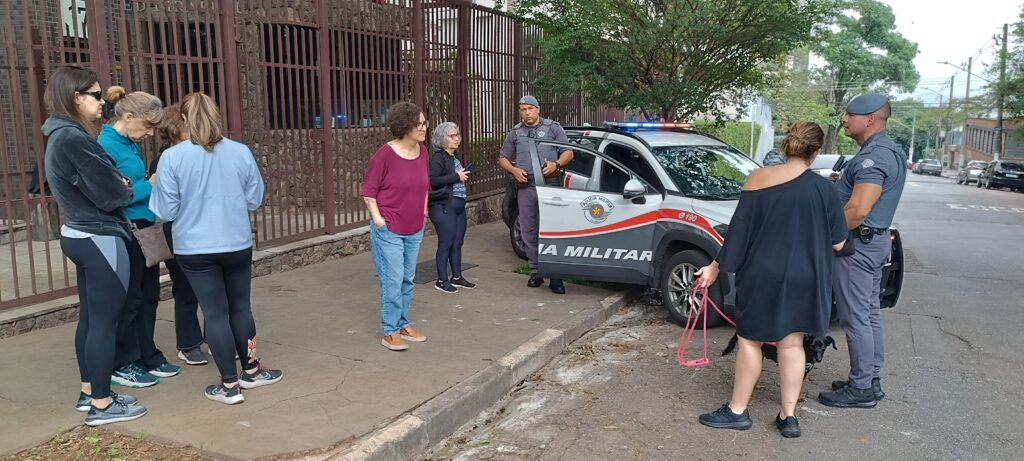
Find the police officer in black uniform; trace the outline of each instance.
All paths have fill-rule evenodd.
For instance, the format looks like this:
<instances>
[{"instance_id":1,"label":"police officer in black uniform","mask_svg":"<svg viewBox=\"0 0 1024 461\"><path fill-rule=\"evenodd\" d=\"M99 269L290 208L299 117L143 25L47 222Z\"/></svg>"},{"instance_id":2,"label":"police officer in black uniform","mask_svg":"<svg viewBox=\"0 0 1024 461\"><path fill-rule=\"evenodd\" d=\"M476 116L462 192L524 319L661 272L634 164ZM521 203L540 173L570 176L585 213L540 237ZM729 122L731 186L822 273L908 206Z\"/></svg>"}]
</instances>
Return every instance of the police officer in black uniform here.
<instances>
[{"instance_id":1,"label":"police officer in black uniform","mask_svg":"<svg viewBox=\"0 0 1024 461\"><path fill-rule=\"evenodd\" d=\"M518 186L518 219L522 236L526 249L531 275L527 285L534 288L541 286L544 281L539 275L537 265L538 255L539 209L532 161L530 155L530 139L558 141L568 143L568 139L560 124L552 120L540 117L539 102L534 96L525 95L519 101L519 110L521 121L508 133L500 152L499 166L511 176ZM571 150L564 150L560 152L558 146L544 145L537 145L539 159L545 181L550 181L557 175L558 171L572 161L573 155ZM565 294L565 288L562 280L552 278L549 285L551 291L557 294Z\"/></svg>"},{"instance_id":2,"label":"police officer in black uniform","mask_svg":"<svg viewBox=\"0 0 1024 461\"><path fill-rule=\"evenodd\" d=\"M833 286L840 323L847 337L851 368L847 379L833 382L832 391L819 393L819 401L825 405L835 407L873 408L884 395L881 389L880 372L884 358L884 346L880 308L880 287L882 269L892 250L888 232L904 188L907 172L907 155L885 132L887 120L892 113L888 98L879 94L866 94L854 98L848 105L842 120L844 132L861 146L859 153L848 162L837 180L836 185L845 210L846 219L851 232L847 245L853 244L852 251L842 252L835 260Z\"/></svg>"}]
</instances>

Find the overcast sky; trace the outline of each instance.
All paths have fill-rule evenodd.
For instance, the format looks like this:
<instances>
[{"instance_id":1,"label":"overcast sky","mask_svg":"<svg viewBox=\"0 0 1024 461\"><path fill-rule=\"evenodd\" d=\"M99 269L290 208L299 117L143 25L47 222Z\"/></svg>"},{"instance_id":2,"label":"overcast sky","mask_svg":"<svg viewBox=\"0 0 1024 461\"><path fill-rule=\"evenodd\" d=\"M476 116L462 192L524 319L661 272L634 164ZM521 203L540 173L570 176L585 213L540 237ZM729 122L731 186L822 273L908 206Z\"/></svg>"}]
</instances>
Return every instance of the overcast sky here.
<instances>
[{"instance_id":1,"label":"overcast sky","mask_svg":"<svg viewBox=\"0 0 1024 461\"><path fill-rule=\"evenodd\" d=\"M930 102L938 102L939 96L931 90L943 93L948 99L950 89L948 85L950 77L955 74L954 98L964 98L966 86L966 73L944 64L936 63L942 61L965 66L969 57L974 57L972 73L984 76L984 66L993 60L994 43L993 35L1001 35L1002 24L1016 22L1023 0L883 0L892 7L896 20L897 30L905 37L918 44L919 54L914 61L921 78L917 90L913 93L916 98ZM978 94L983 91L986 82L972 76L971 83L971 94Z\"/></svg>"}]
</instances>

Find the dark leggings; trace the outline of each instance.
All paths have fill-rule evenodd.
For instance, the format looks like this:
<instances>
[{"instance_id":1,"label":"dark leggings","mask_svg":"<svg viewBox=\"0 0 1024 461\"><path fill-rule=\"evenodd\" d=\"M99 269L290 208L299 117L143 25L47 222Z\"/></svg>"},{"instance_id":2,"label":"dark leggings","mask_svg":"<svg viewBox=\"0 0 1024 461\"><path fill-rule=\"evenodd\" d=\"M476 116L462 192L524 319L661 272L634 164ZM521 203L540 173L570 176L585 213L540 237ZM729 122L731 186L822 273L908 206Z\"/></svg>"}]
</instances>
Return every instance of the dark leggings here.
<instances>
[{"instance_id":1,"label":"dark leggings","mask_svg":"<svg viewBox=\"0 0 1024 461\"><path fill-rule=\"evenodd\" d=\"M451 197L447 203L432 204L429 208L429 217L435 228L438 239L438 245L435 257L438 280L447 280L449 263L451 268L453 277L462 277L462 248L466 234L467 220L465 209L465 198Z\"/></svg>"},{"instance_id":2,"label":"dark leggings","mask_svg":"<svg viewBox=\"0 0 1024 461\"><path fill-rule=\"evenodd\" d=\"M174 301L174 310L176 341L176 348L181 351L189 351L201 345L204 340L203 333L197 316L199 304L187 277L175 259L168 259L164 263L168 270L172 283L172 293ZM172 222L163 223L164 234L169 245L173 250L173 241L171 233Z\"/></svg>"},{"instance_id":3,"label":"dark leggings","mask_svg":"<svg viewBox=\"0 0 1024 461\"><path fill-rule=\"evenodd\" d=\"M223 382L230 383L237 381L238 373L234 363L234 354L237 353L243 369L250 369L259 366L255 348L255 325L250 302L252 248L234 252L194 255L176 255L175 259L187 276L202 309L206 325L206 337Z\"/></svg>"},{"instance_id":4,"label":"dark leggings","mask_svg":"<svg viewBox=\"0 0 1024 461\"><path fill-rule=\"evenodd\" d=\"M135 362L140 364L145 370L152 370L167 362L166 357L156 345L154 339L160 288L159 275L159 265L152 267L146 267L144 255L139 244L133 240L127 244L132 270L126 307L121 317L118 329L116 361L115 366L122 367ZM152 222L141 220L132 221L140 228L152 226Z\"/></svg>"},{"instance_id":5,"label":"dark leggings","mask_svg":"<svg viewBox=\"0 0 1024 461\"><path fill-rule=\"evenodd\" d=\"M82 382L91 383L91 395L94 400L110 397L110 382L115 360L115 336L119 320L126 303L130 274L130 265L125 240L119 237L107 236L95 236L88 238L75 238L61 237L61 249L75 265L80 303L79 320L75 337L75 349Z\"/></svg>"}]
</instances>

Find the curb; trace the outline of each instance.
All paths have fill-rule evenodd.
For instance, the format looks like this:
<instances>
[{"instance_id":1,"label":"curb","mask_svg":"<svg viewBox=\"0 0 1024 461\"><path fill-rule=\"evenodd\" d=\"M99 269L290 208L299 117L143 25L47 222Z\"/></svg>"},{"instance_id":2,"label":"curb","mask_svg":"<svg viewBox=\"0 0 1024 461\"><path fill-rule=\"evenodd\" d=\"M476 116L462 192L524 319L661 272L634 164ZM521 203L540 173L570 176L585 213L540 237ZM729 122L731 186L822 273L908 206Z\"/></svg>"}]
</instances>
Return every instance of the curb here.
<instances>
[{"instance_id":1,"label":"curb","mask_svg":"<svg viewBox=\"0 0 1024 461\"><path fill-rule=\"evenodd\" d=\"M322 453L294 458L293 461L395 461L420 459L423 453L449 436L506 395L518 384L543 367L583 335L601 324L614 312L641 294L639 290L631 289L605 297L598 308L583 310L553 328L546 329L474 375L439 394L411 411L357 439L353 443Z\"/></svg>"}]
</instances>

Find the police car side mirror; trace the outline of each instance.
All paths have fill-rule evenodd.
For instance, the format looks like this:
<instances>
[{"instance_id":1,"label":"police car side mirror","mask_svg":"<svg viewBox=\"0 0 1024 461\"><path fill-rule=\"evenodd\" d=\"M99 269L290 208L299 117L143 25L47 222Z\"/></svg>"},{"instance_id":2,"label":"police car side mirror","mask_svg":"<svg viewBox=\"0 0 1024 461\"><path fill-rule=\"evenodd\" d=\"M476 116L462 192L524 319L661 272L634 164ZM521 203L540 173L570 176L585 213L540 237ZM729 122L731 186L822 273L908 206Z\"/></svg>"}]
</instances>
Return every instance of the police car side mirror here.
<instances>
[{"instance_id":1,"label":"police car side mirror","mask_svg":"<svg viewBox=\"0 0 1024 461\"><path fill-rule=\"evenodd\" d=\"M628 200L643 196L645 194L646 190L643 184L638 180L632 177L625 185L623 193L623 197Z\"/></svg>"}]
</instances>

